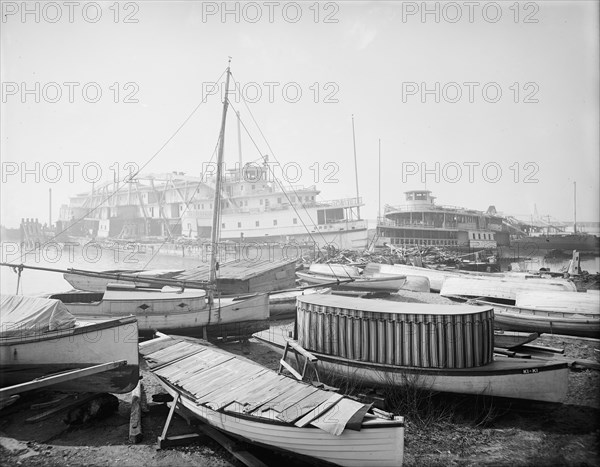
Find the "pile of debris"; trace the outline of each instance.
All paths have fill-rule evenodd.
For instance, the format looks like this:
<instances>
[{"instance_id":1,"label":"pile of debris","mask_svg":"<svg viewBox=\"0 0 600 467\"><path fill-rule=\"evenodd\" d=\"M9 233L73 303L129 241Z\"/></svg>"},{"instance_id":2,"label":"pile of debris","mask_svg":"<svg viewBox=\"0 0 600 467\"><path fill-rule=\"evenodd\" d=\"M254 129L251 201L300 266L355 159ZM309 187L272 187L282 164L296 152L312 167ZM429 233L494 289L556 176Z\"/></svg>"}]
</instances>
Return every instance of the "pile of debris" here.
<instances>
[{"instance_id":1,"label":"pile of debris","mask_svg":"<svg viewBox=\"0 0 600 467\"><path fill-rule=\"evenodd\" d=\"M346 264L358 266L365 265L369 263L392 264L409 264L420 267L424 264L454 267L464 261L465 257L472 256L478 257L478 252L463 254L459 254L452 250L436 246L416 246L400 248L390 245L386 245L375 249L360 251L347 249L341 250L333 248L318 250L315 255L303 258L303 263L327 263Z\"/></svg>"}]
</instances>

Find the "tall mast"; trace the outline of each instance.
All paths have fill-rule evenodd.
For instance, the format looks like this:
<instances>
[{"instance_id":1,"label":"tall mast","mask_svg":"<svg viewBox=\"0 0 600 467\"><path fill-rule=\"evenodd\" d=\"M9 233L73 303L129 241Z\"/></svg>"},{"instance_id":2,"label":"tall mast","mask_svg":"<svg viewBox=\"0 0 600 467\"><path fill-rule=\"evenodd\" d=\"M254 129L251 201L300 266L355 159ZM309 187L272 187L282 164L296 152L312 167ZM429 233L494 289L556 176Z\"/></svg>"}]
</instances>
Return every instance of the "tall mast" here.
<instances>
[{"instance_id":1,"label":"tall mast","mask_svg":"<svg viewBox=\"0 0 600 467\"><path fill-rule=\"evenodd\" d=\"M220 221L221 186L224 144L226 117L228 105L228 95L230 76L230 65L231 59L230 57L226 73L225 93L223 105L217 160L217 168L214 199L213 206L213 212L211 236L211 247L210 264L209 281L214 284L216 281L217 257L217 245L219 237Z\"/></svg>"},{"instance_id":2,"label":"tall mast","mask_svg":"<svg viewBox=\"0 0 600 467\"><path fill-rule=\"evenodd\" d=\"M573 230L574 228L574 233L577 233L577 229L576 214L576 182L573 182L574 186L574 225Z\"/></svg>"},{"instance_id":3,"label":"tall mast","mask_svg":"<svg viewBox=\"0 0 600 467\"><path fill-rule=\"evenodd\" d=\"M242 166L243 162L242 161L242 155L241 136L240 115L240 111L236 111L237 121L238 143L238 149L239 165L238 172L239 170L239 175L240 183L242 180L242 172L243 174Z\"/></svg>"},{"instance_id":4,"label":"tall mast","mask_svg":"<svg viewBox=\"0 0 600 467\"><path fill-rule=\"evenodd\" d=\"M352 115L352 124L353 140L354 156L355 174L356 190L357 204L361 204L359 202L359 194L358 173L357 162L356 149L355 134L354 119L354 115ZM359 220L360 218L360 206L357 206L357 214Z\"/></svg>"},{"instance_id":5,"label":"tall mast","mask_svg":"<svg viewBox=\"0 0 600 467\"><path fill-rule=\"evenodd\" d=\"M381 216L381 139L379 139L378 166L378 173L379 171L378 178L378 223Z\"/></svg>"}]
</instances>

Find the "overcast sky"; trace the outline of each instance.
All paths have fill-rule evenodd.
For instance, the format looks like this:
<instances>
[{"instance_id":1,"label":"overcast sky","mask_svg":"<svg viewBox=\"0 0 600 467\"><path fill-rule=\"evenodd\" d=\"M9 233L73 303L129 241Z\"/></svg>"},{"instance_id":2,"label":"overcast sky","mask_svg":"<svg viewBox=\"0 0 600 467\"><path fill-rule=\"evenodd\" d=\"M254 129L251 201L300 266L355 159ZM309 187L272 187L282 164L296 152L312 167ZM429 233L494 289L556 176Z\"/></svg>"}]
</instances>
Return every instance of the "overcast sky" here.
<instances>
[{"instance_id":1,"label":"overcast sky","mask_svg":"<svg viewBox=\"0 0 600 467\"><path fill-rule=\"evenodd\" d=\"M2 174L1 223L14 228L23 216L48 221L48 188L53 190L53 221L70 195L91 189L91 179L126 175L128 161L150 173L180 171L197 175L213 153L221 118L220 95L211 95L196 109L211 83L223 78L229 55L234 80L240 85L240 93L230 98L260 150L242 129L243 160L256 161L264 153L288 168L287 177L295 184L318 185L323 200L356 195L352 137L352 114L355 120L359 189L366 205L362 217L375 219L378 208L378 139L382 146L381 204L403 204L403 190L428 188L440 203L484 210L491 204L504 213L527 218L534 211L568 221L573 220L573 182L577 182L577 220L598 221L599 135L599 98L598 1L483 2L427 3L424 17L423 2L280 2L228 3L230 13L223 16L222 2L80 2L79 6L30 2L25 16L21 2L2 2L1 33L1 142ZM233 112L228 115L226 161L232 166L237 160L237 130ZM255 128L249 108L271 149Z\"/></svg>"}]
</instances>

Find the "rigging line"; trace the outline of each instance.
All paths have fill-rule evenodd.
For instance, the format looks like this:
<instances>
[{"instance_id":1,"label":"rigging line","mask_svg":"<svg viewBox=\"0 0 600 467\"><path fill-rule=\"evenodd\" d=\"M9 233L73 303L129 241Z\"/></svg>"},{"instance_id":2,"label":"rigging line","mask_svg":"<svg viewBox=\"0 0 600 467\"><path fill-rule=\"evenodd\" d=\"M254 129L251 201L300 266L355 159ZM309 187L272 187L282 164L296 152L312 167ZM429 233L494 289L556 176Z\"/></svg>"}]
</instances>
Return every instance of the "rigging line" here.
<instances>
[{"instance_id":1,"label":"rigging line","mask_svg":"<svg viewBox=\"0 0 600 467\"><path fill-rule=\"evenodd\" d=\"M278 184L287 200L289 201L292 208L301 220L302 223L309 236L315 244L316 242L312 234L302 220L302 217L290 199L282 184L275 175L268 163L267 167L272 174L275 181ZM246 107L262 137L274 158L278 162L277 158L274 154L270 145L266 139L247 104L244 99ZM327 243L323 234L318 228L307 209L303 201L300 200L301 206L321 237L324 243ZM240 120L240 122L252 142L260 154L260 149L252 136L249 132L245 124ZM332 266L329 266L334 277L338 278ZM352 279L348 271L344 267L343 270L348 277L348 278ZM300 199L300 198L290 183L290 188L296 195ZM236 110L234 105L229 100L229 103L234 111ZM324 254L318 249L318 254L325 258Z\"/></svg>"},{"instance_id":2,"label":"rigging line","mask_svg":"<svg viewBox=\"0 0 600 467\"><path fill-rule=\"evenodd\" d=\"M267 162L267 164L267 168L272 175L274 180L281 189L282 194L286 197L294 211L299 217L308 234L313 241L313 243L317 243L312 234L308 229L306 225L302 220L302 217L289 197L284 187L271 168ZM318 230L317 225L306 208L306 205L291 184L289 188L296 195L307 216L324 242L327 243L322 232ZM260 152L258 145L248 130L244 122L240 120L240 122L256 149ZM266 161L263 155L262 158L263 162L266 162ZM235 112L235 107L230 103L230 104ZM277 158L273 155L274 159L278 162Z\"/></svg>"},{"instance_id":3,"label":"rigging line","mask_svg":"<svg viewBox=\"0 0 600 467\"><path fill-rule=\"evenodd\" d=\"M273 176L273 180L279 185L284 195L290 203L295 212L300 218L308 234L315 244L316 242L312 234L308 229L302 219L302 218L287 194L278 178L275 175L271 167L267 162L267 167ZM242 99L254 123L262 137L275 161L279 164L279 162L266 138L255 119L246 101L242 94ZM305 204L298 195L301 205L313 226L321 237L324 243L327 243L322 232L318 230L317 225L306 208ZM262 152L259 148L258 145L250 133L244 122L240 120L241 124L254 145L261 156L262 161L266 162L265 158L262 154ZM297 197L297 192L289 182L290 188ZM235 111L235 108L230 100L230 104ZM232 77L235 84L235 78Z\"/></svg>"},{"instance_id":4,"label":"rigging line","mask_svg":"<svg viewBox=\"0 0 600 467\"><path fill-rule=\"evenodd\" d=\"M208 94L192 111L183 122L167 140L155 153L150 159L139 168L137 172L128 176L123 179L124 184L106 198L97 206L93 208L67 227L55 234L48 240L38 246L40 248L56 239L57 237L66 232L74 225L84 220L87 216L95 211L119 192L127 182L131 182L131 180L140 173L140 171L148 165L167 145L180 131L196 112L201 105L206 102ZM22 260L22 258L36 249L35 247L23 253L12 261ZM225 70L216 81L219 82L225 73Z\"/></svg>"},{"instance_id":5,"label":"rigging line","mask_svg":"<svg viewBox=\"0 0 600 467\"><path fill-rule=\"evenodd\" d=\"M293 210L299 217L303 225L309 236L316 245L317 243L312 234L308 229L306 225L302 220L302 217L290 199L278 178L276 177L268 163L267 162L267 167L272 174L275 181L280 187L284 195L288 200ZM298 198L302 207L318 233L321 237L324 243L328 243L325 239L323 233L319 230L317 225L307 209L305 204L297 194L296 190L288 183L291 189ZM266 139L247 104L244 99L245 105L255 124L262 136L274 159L279 163L270 145ZM242 121L241 123L244 129L259 152L261 152L257 144L244 123ZM326 259L323 253L318 249L318 253L324 260ZM331 271L336 278L338 277L332 267L330 266ZM349 273L344 269L343 269L347 276L352 279ZM261 159L265 162L265 157L261 155ZM230 101L230 104L235 111L235 108Z\"/></svg>"},{"instance_id":6,"label":"rigging line","mask_svg":"<svg viewBox=\"0 0 600 467\"><path fill-rule=\"evenodd\" d=\"M188 200L183 203L185 203L185 207L179 217L178 221L175 226L181 225L183 219L183 215L187 212L192 201L194 197L199 191L202 184L205 184L202 180L202 173L201 175L201 179L196 186L194 191ZM167 242L167 239L165 239L158 248L148 260L143 267L145 270L149 265L154 259L161 249ZM217 150L218 144L218 138L217 142L213 151L213 153L209 162L210 163L214 157Z\"/></svg>"}]
</instances>

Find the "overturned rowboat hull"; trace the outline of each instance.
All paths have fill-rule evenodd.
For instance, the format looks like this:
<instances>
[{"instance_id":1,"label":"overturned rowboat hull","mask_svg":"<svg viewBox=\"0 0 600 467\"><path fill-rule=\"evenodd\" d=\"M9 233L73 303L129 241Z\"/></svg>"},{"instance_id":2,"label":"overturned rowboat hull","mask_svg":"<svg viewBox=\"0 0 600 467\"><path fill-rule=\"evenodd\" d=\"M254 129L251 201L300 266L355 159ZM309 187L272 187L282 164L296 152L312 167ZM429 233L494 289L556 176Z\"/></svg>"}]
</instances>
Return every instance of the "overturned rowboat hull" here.
<instances>
[{"instance_id":1,"label":"overturned rowboat hull","mask_svg":"<svg viewBox=\"0 0 600 467\"><path fill-rule=\"evenodd\" d=\"M357 278L350 282L341 283L331 287L336 289L353 290L378 291L396 292L404 286L406 282L406 276L394 275L384 275L381 277L364 277ZM299 280L310 285L321 285L326 284L330 285L337 280L344 280L349 278L342 276L331 276L307 272L295 272Z\"/></svg>"}]
</instances>

